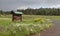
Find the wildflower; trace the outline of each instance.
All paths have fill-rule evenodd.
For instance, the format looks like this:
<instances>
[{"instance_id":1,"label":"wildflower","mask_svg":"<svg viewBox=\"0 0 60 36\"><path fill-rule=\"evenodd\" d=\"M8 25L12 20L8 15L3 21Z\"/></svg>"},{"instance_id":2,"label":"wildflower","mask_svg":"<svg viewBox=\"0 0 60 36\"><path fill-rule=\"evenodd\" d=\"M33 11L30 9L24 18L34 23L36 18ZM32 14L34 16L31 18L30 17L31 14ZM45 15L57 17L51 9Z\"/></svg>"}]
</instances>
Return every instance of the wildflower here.
<instances>
[{"instance_id":1,"label":"wildflower","mask_svg":"<svg viewBox=\"0 0 60 36\"><path fill-rule=\"evenodd\" d=\"M43 18L35 18L34 21L36 22L41 20Z\"/></svg>"},{"instance_id":2,"label":"wildflower","mask_svg":"<svg viewBox=\"0 0 60 36\"><path fill-rule=\"evenodd\" d=\"M33 31L32 27L30 30L31 31Z\"/></svg>"}]
</instances>

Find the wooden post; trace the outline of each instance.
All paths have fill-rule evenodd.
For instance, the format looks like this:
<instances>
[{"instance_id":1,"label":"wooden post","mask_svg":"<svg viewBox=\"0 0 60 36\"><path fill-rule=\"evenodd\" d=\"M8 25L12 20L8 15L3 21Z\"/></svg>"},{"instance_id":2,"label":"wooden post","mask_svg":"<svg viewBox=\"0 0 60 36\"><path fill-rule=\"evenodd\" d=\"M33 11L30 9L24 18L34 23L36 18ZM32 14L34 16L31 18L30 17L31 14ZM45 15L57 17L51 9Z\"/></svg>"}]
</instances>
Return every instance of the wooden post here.
<instances>
[{"instance_id":1,"label":"wooden post","mask_svg":"<svg viewBox=\"0 0 60 36\"><path fill-rule=\"evenodd\" d=\"M12 14L12 21L14 21L14 14Z\"/></svg>"},{"instance_id":2,"label":"wooden post","mask_svg":"<svg viewBox=\"0 0 60 36\"><path fill-rule=\"evenodd\" d=\"M20 21L22 21L22 14L18 15L20 16Z\"/></svg>"}]
</instances>

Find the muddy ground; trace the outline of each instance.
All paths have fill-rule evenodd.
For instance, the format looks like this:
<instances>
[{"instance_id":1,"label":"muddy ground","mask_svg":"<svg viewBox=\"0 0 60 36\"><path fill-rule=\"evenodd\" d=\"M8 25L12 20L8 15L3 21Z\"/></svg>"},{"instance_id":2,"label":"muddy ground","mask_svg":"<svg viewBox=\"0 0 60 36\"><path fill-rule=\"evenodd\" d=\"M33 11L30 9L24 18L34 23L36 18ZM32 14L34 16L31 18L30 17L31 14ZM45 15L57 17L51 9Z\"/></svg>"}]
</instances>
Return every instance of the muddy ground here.
<instances>
[{"instance_id":1,"label":"muddy ground","mask_svg":"<svg viewBox=\"0 0 60 36\"><path fill-rule=\"evenodd\" d=\"M50 28L45 31L42 31L40 36L60 36L60 20L54 19L52 19L53 21L54 26Z\"/></svg>"},{"instance_id":2,"label":"muddy ground","mask_svg":"<svg viewBox=\"0 0 60 36\"><path fill-rule=\"evenodd\" d=\"M52 19L54 26L50 27L51 28L46 29L43 31L34 35L30 35L33 36L60 36L60 20L56 19Z\"/></svg>"}]
</instances>

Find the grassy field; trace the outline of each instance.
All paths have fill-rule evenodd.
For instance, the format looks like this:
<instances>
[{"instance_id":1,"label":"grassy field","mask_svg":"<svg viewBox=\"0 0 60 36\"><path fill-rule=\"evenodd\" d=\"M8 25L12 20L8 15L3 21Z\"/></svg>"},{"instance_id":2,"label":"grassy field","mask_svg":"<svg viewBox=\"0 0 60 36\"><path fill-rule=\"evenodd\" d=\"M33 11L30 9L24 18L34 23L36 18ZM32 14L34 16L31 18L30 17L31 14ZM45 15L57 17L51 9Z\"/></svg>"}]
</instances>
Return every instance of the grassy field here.
<instances>
[{"instance_id":1,"label":"grassy field","mask_svg":"<svg viewBox=\"0 0 60 36\"><path fill-rule=\"evenodd\" d=\"M41 18L39 17L44 18L55 19L60 19L60 16L50 16L38 15L23 15L24 20L25 19L29 18L27 19L34 18ZM12 15L1 15L0 18L11 18Z\"/></svg>"},{"instance_id":2,"label":"grassy field","mask_svg":"<svg viewBox=\"0 0 60 36\"><path fill-rule=\"evenodd\" d=\"M29 17L36 18L43 18L54 19L60 19L60 16L50 16L38 15L23 15L23 17L26 17L31 18Z\"/></svg>"},{"instance_id":3,"label":"grassy field","mask_svg":"<svg viewBox=\"0 0 60 36\"><path fill-rule=\"evenodd\" d=\"M60 19L60 16L47 16L35 15L23 15L23 21L21 22L16 21L18 22L12 22L11 18L12 20L12 16L10 15L1 15L0 18L0 36L30 36L31 33L37 33L45 29L50 27L51 25L52 27L52 20L49 19Z\"/></svg>"}]
</instances>

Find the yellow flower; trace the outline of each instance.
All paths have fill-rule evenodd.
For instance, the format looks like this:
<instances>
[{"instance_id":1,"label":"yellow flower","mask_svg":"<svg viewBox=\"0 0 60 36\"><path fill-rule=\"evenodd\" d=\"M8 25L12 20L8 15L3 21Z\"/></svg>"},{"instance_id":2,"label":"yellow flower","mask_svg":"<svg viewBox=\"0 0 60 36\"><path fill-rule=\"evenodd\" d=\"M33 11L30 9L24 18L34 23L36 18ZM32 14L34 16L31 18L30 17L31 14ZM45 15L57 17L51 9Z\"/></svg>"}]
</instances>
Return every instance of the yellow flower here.
<instances>
[{"instance_id":1,"label":"yellow flower","mask_svg":"<svg viewBox=\"0 0 60 36\"><path fill-rule=\"evenodd\" d=\"M34 18L35 23L36 22L42 20L42 18Z\"/></svg>"}]
</instances>

